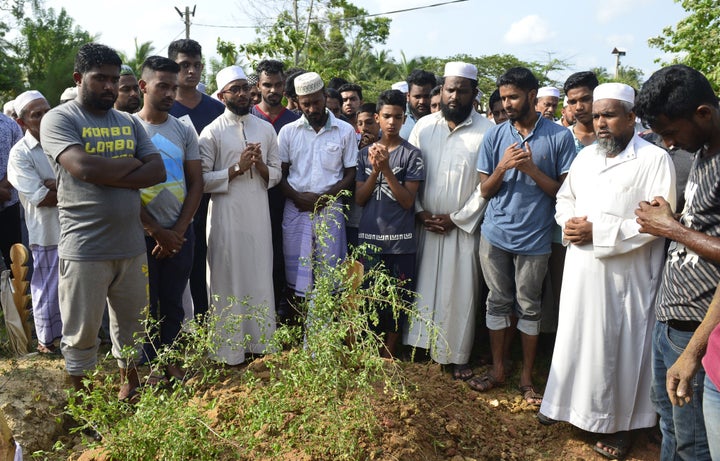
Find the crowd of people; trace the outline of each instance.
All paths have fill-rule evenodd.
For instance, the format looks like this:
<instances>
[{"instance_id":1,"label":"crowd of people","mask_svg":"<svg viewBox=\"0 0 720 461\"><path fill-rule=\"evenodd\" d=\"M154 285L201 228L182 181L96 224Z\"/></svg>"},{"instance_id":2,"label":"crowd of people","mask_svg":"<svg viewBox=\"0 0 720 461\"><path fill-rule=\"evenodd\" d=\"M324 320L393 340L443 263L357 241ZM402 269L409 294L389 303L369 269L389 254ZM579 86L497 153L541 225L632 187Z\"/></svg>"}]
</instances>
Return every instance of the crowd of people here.
<instances>
[{"instance_id":1,"label":"crowd of people","mask_svg":"<svg viewBox=\"0 0 720 461\"><path fill-rule=\"evenodd\" d=\"M185 39L170 44L167 57L150 56L137 76L110 47L94 43L81 46L75 61L73 81L55 108L34 88L18 95L0 118L0 248L9 267L9 246L21 241L23 217L33 258L32 305L39 353L62 353L75 390L84 390L84 377L95 367L104 315L120 375L119 400L132 400L142 384L136 365L153 362L159 349L173 347L187 318L212 319L221 342L212 354L217 362L235 366L265 351L277 324L296 320L295 304L312 293L315 275L308 261L319 257L333 266L341 263L354 245L371 244L365 266L379 264L408 287L406 298L419 322L382 310L377 328L384 341L380 355L398 358L402 345L419 348L478 393L506 385L512 374L511 343L519 335L523 354L517 390L546 426L562 421L598 435L595 451L613 460L626 456L635 430L660 424L662 460L720 459L720 177L720 107L708 79L692 68L676 64L659 70L638 91L622 83L600 83L591 71L573 73L560 88L542 87L529 69L515 66L499 76L486 112L479 109L478 70L472 63L448 62L441 77L420 68L370 102L363 99L363 87L336 77L325 82L317 72L285 69L281 61L262 60L249 76L241 66L228 66L216 74L217 91L210 96L202 91L202 48L196 41ZM545 393L532 382L541 331L557 334ZM485 373L475 374L470 357L478 338L476 324L486 327L492 364ZM152 367L146 384L185 377L181 362ZM145 345L137 345L147 305L153 322ZM333 237L319 250L316 232L318 222Z\"/></svg>"}]
</instances>

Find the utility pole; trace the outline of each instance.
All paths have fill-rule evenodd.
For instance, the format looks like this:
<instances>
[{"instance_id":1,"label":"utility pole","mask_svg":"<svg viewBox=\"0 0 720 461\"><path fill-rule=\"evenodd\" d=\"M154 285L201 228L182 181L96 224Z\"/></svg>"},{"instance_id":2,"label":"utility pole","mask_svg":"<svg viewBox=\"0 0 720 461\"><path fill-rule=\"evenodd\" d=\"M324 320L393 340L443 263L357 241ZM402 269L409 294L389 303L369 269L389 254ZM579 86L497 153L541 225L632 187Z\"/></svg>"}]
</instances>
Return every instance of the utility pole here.
<instances>
[{"instance_id":1,"label":"utility pole","mask_svg":"<svg viewBox=\"0 0 720 461\"><path fill-rule=\"evenodd\" d=\"M615 80L619 80L620 63L620 59L621 57L626 55L626 51L616 48L614 48L611 53L612 54L616 55L615 72Z\"/></svg>"},{"instance_id":2,"label":"utility pole","mask_svg":"<svg viewBox=\"0 0 720 461\"><path fill-rule=\"evenodd\" d=\"M184 13L179 9L176 6L175 9L183 20L184 20L186 32L185 34L185 38L188 39L190 38L190 17L195 15L196 5L194 5L191 13L189 6L185 6L185 11Z\"/></svg>"}]
</instances>

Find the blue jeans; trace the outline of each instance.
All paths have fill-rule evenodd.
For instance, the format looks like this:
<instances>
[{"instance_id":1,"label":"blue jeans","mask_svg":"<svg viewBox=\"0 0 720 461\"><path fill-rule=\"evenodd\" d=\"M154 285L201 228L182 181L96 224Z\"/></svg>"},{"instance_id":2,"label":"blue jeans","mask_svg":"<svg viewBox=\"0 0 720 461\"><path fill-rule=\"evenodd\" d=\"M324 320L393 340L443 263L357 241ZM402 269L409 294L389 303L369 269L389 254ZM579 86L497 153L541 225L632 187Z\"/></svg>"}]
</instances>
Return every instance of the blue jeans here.
<instances>
[{"instance_id":1,"label":"blue jeans","mask_svg":"<svg viewBox=\"0 0 720 461\"><path fill-rule=\"evenodd\" d=\"M667 371L677 360L687 345L693 333L676 330L661 322L656 322L653 334L653 382L651 392L651 397L656 409L660 416L660 427L662 434L661 461L677 460L696 461L710 460L710 456L702 411L704 370L701 366L691 383L692 389L692 398L690 402L681 407L672 405L666 392L666 377Z\"/></svg>"},{"instance_id":2,"label":"blue jeans","mask_svg":"<svg viewBox=\"0 0 720 461\"><path fill-rule=\"evenodd\" d=\"M704 382L703 411L705 420L705 424L710 451L712 459L717 461L720 460L720 392L707 375Z\"/></svg>"}]
</instances>

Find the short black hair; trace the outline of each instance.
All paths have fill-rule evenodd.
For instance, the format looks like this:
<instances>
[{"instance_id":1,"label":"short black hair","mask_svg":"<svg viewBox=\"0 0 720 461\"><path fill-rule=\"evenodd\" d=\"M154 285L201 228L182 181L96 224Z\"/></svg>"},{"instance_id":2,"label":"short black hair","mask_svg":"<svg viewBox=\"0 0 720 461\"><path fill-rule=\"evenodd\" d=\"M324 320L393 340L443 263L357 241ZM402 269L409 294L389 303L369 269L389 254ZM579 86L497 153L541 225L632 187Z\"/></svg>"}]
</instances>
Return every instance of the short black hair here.
<instances>
[{"instance_id":1,"label":"short black hair","mask_svg":"<svg viewBox=\"0 0 720 461\"><path fill-rule=\"evenodd\" d=\"M346 79L339 77L334 77L329 80L329 81L327 85L328 88L334 89L338 89L342 86L348 83L350 83Z\"/></svg>"},{"instance_id":2,"label":"short black hair","mask_svg":"<svg viewBox=\"0 0 720 461\"><path fill-rule=\"evenodd\" d=\"M169 72L177 74L180 70L180 66L176 62L169 58L155 55L156 56L150 56L142 63L141 74L142 78L145 78L146 71L159 72Z\"/></svg>"},{"instance_id":3,"label":"short black hair","mask_svg":"<svg viewBox=\"0 0 720 461\"><path fill-rule=\"evenodd\" d=\"M374 114L377 113L377 108L375 104L371 103L365 103L360 106L360 107L358 111L358 114L363 113L370 113Z\"/></svg>"},{"instance_id":4,"label":"short black hair","mask_svg":"<svg viewBox=\"0 0 720 461\"><path fill-rule=\"evenodd\" d=\"M437 83L436 77L433 73L420 69L414 69L408 76L406 80L408 86L408 90L411 90L412 85L421 86L429 85L433 88Z\"/></svg>"},{"instance_id":5,"label":"short black hair","mask_svg":"<svg viewBox=\"0 0 720 461\"><path fill-rule=\"evenodd\" d=\"M643 85L636 99L635 110L636 115L641 118L644 123L652 127L659 116L664 116L671 120L680 119L690 119L698 107L705 104L717 107L718 99L706 77L698 71L685 65L672 65L659 70L652 75Z\"/></svg>"},{"instance_id":6,"label":"short black hair","mask_svg":"<svg viewBox=\"0 0 720 461\"><path fill-rule=\"evenodd\" d=\"M117 66L119 70L123 62L116 51L108 46L96 43L88 43L79 48L74 64L74 71L83 75L92 69L105 65L110 65Z\"/></svg>"},{"instance_id":7,"label":"short black hair","mask_svg":"<svg viewBox=\"0 0 720 461\"><path fill-rule=\"evenodd\" d=\"M405 112L407 101L405 94L398 90L391 90L393 89L384 91L379 95L377 105L377 111L379 112L383 106L388 105L397 106L402 108L403 112Z\"/></svg>"},{"instance_id":8,"label":"short black hair","mask_svg":"<svg viewBox=\"0 0 720 461\"><path fill-rule=\"evenodd\" d=\"M196 41L191 39L180 39L172 42L168 47L168 58L173 60L177 59L178 54L182 53L191 56L202 56L202 48L200 44Z\"/></svg>"},{"instance_id":9,"label":"short black hair","mask_svg":"<svg viewBox=\"0 0 720 461\"><path fill-rule=\"evenodd\" d=\"M261 60L256 67L255 71L258 77L264 72L269 75L274 75L279 74L284 78L284 65L281 61L275 60L265 59L267 60Z\"/></svg>"},{"instance_id":10,"label":"short black hair","mask_svg":"<svg viewBox=\"0 0 720 461\"><path fill-rule=\"evenodd\" d=\"M341 103L342 103L342 99L339 92L334 88L327 87L325 91L326 91L326 97L329 99L333 99L337 100Z\"/></svg>"},{"instance_id":11,"label":"short black hair","mask_svg":"<svg viewBox=\"0 0 720 461\"><path fill-rule=\"evenodd\" d=\"M295 91L294 81L296 77L306 72L306 71L298 68L298 69L288 75L285 81L285 93L286 97L293 99L298 97Z\"/></svg>"},{"instance_id":12,"label":"short black hair","mask_svg":"<svg viewBox=\"0 0 720 461\"><path fill-rule=\"evenodd\" d=\"M345 84L344 84L338 88L339 93L351 91L356 92L357 95L360 100L363 100L362 91L362 89L360 85L352 83L347 83Z\"/></svg>"},{"instance_id":13,"label":"short black hair","mask_svg":"<svg viewBox=\"0 0 720 461\"><path fill-rule=\"evenodd\" d=\"M430 96L431 98L435 96L439 95L442 89L442 84L438 84L431 89Z\"/></svg>"},{"instance_id":14,"label":"short black hair","mask_svg":"<svg viewBox=\"0 0 720 461\"><path fill-rule=\"evenodd\" d=\"M577 88L587 87L592 92L599 84L596 74L590 71L580 71L582 72L577 72L569 76L566 80L563 86L563 90L566 95L568 91Z\"/></svg>"},{"instance_id":15,"label":"short black hair","mask_svg":"<svg viewBox=\"0 0 720 461\"><path fill-rule=\"evenodd\" d=\"M489 98L489 106L492 111L492 109L493 105L498 102L501 102L501 99L500 94L498 89L495 89Z\"/></svg>"},{"instance_id":16,"label":"short black hair","mask_svg":"<svg viewBox=\"0 0 720 461\"><path fill-rule=\"evenodd\" d=\"M512 85L526 91L536 90L539 89L539 82L533 73L529 69L522 67L514 67L509 69L497 79L497 87L508 85Z\"/></svg>"}]
</instances>

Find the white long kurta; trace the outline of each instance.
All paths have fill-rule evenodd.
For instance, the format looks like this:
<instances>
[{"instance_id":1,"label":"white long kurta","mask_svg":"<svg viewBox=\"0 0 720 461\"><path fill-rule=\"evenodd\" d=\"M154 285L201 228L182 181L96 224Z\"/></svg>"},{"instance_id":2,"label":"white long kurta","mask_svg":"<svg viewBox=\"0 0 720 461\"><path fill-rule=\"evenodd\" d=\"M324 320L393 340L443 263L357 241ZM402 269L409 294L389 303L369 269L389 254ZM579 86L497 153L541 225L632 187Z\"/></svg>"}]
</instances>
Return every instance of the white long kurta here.
<instances>
[{"instance_id":1,"label":"white long kurta","mask_svg":"<svg viewBox=\"0 0 720 461\"><path fill-rule=\"evenodd\" d=\"M665 151L635 136L625 150L612 159L596 151L596 144L583 149L573 163L566 179L557 195L556 222L563 227L571 217L586 216L593 225L593 244L569 245L566 256L560 303L557 335L549 377L540 412L553 419L565 421L590 432L607 433L653 426L656 422L656 415L650 399L651 377L651 337L655 319L653 305L664 261L664 239L640 233L634 212L639 202L663 195L671 204L675 204L675 175L672 161Z\"/></svg>"},{"instance_id":2,"label":"white long kurta","mask_svg":"<svg viewBox=\"0 0 720 461\"><path fill-rule=\"evenodd\" d=\"M419 191L416 203L416 212L425 210L435 214L449 214L457 228L444 235L427 232L420 226L417 259L416 289L418 293L417 310L422 321L412 321L404 335L404 344L431 349L432 359L441 364L463 364L468 362L474 336L475 314L478 302L480 279L478 248L479 234L478 229L486 204L480 193L479 175L476 170L477 158L485 132L494 124L474 112L452 132L440 112L426 116L417 121L408 141L422 151L427 176ZM431 348L433 340L427 321L432 321L438 330L435 346Z\"/></svg>"},{"instance_id":3,"label":"white long kurta","mask_svg":"<svg viewBox=\"0 0 720 461\"><path fill-rule=\"evenodd\" d=\"M275 330L275 308L272 275L273 255L267 189L278 183L281 177L276 134L272 125L252 115L238 116L228 110L204 129L199 138L205 193L211 193L207 229L208 248L207 253L207 273L211 310L216 317L216 333L221 342L215 356L217 360L232 365L243 363L246 353L264 353L268 341ZM247 142L260 142L264 161L270 171L267 183L255 169L252 178L249 172L228 181L228 168L238 162Z\"/></svg>"}]
</instances>

